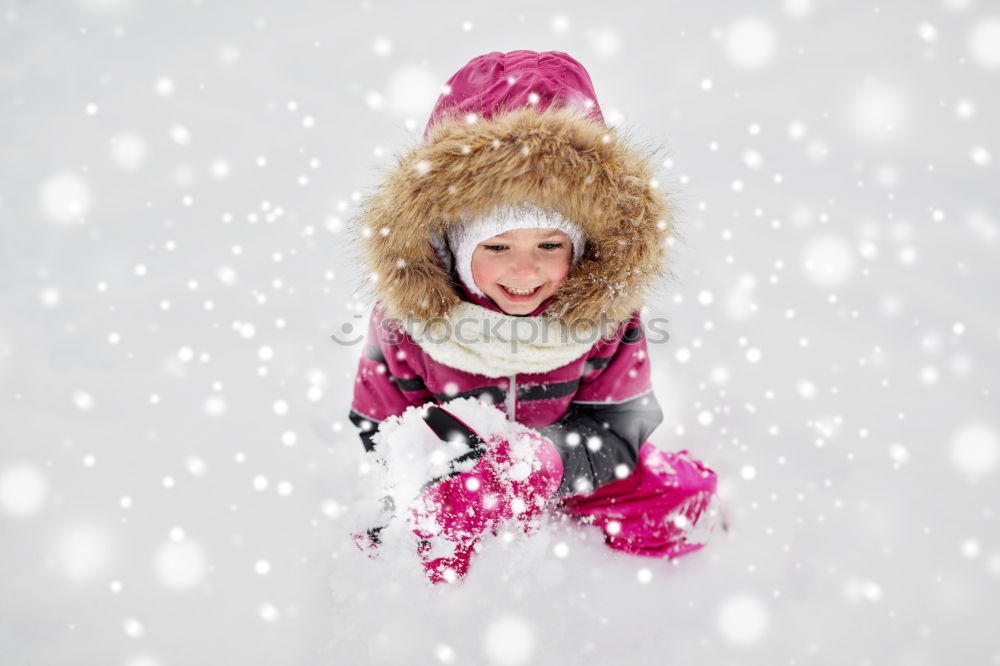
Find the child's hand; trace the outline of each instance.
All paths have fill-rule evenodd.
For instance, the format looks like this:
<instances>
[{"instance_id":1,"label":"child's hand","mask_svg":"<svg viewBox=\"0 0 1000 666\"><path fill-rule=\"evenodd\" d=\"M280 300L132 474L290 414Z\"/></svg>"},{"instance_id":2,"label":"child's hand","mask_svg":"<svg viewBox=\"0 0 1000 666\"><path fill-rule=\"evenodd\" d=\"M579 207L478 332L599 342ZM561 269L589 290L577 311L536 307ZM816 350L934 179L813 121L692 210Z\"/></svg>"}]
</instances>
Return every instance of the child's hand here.
<instances>
[{"instance_id":1,"label":"child's hand","mask_svg":"<svg viewBox=\"0 0 1000 666\"><path fill-rule=\"evenodd\" d=\"M431 416L437 424L447 423L472 442L475 462L468 471L458 471L429 483L410 509L407 520L420 541L418 550L429 578L434 582L451 581L464 577L474 550L482 535L496 530L507 520L516 519L526 531L530 528L548 500L554 496L562 477L562 461L553 444L541 435L530 431L520 431L512 441L495 434L486 441L439 406ZM436 431L435 422L427 421Z\"/></svg>"}]
</instances>

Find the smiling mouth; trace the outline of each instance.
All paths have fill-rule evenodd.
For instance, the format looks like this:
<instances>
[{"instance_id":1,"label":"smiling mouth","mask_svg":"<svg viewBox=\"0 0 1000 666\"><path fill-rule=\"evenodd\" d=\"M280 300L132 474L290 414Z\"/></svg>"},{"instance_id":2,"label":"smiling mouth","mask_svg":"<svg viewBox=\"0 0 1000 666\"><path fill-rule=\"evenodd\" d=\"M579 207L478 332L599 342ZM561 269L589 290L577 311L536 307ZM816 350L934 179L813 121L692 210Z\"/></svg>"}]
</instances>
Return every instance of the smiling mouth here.
<instances>
[{"instance_id":1,"label":"smiling mouth","mask_svg":"<svg viewBox=\"0 0 1000 666\"><path fill-rule=\"evenodd\" d=\"M518 297L524 297L533 295L542 287L540 286L530 289L515 289L501 284L500 286L508 295Z\"/></svg>"}]
</instances>

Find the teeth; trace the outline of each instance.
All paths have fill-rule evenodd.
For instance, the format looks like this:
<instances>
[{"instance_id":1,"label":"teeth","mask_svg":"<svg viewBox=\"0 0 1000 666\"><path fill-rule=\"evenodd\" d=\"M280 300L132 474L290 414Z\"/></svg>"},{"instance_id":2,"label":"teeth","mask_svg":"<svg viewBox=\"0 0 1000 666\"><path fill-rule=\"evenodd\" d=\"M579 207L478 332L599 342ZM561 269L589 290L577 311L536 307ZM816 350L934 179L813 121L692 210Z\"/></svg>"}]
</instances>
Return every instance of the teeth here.
<instances>
[{"instance_id":1,"label":"teeth","mask_svg":"<svg viewBox=\"0 0 1000 666\"><path fill-rule=\"evenodd\" d=\"M536 289L516 289L509 287L505 286L504 288L511 293L515 295L528 295L534 292Z\"/></svg>"}]
</instances>

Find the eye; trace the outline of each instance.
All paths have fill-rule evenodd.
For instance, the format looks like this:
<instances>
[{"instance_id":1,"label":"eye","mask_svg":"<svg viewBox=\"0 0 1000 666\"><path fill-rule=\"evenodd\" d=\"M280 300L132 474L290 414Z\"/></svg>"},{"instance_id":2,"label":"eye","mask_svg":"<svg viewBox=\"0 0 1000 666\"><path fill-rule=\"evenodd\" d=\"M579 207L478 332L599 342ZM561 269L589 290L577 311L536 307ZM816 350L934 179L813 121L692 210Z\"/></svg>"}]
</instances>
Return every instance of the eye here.
<instances>
[{"instance_id":1,"label":"eye","mask_svg":"<svg viewBox=\"0 0 1000 666\"><path fill-rule=\"evenodd\" d=\"M501 252L506 249L507 249L507 245L497 244L492 245L483 245L484 249L492 253L497 253Z\"/></svg>"},{"instance_id":2,"label":"eye","mask_svg":"<svg viewBox=\"0 0 1000 666\"><path fill-rule=\"evenodd\" d=\"M546 242L540 244L539 247L546 250L553 250L561 248L565 245L561 242Z\"/></svg>"}]
</instances>

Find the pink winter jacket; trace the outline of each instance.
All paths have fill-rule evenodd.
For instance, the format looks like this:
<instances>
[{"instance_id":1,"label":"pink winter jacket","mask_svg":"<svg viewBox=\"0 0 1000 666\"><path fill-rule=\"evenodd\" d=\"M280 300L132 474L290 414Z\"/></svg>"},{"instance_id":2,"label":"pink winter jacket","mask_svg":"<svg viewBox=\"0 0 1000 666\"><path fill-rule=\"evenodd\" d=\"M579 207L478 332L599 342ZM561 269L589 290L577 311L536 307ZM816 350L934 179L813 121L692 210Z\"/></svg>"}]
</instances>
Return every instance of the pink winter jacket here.
<instances>
[{"instance_id":1,"label":"pink winter jacket","mask_svg":"<svg viewBox=\"0 0 1000 666\"><path fill-rule=\"evenodd\" d=\"M598 340L585 354L563 366L543 373L517 374L495 378L463 371L434 360L398 325L386 322L384 309L377 305L370 318L365 348L357 371L350 420L361 429L360 436L367 450L373 448L372 437L381 421L403 412L408 406L473 396L494 404L511 419L538 430L555 444L563 460L564 476L558 494L586 492L628 474L636 463L639 447L662 420L662 412L652 390L646 339L638 313L622 324L611 338ZM496 312L501 310L490 300L475 296L460 285L464 298Z\"/></svg>"},{"instance_id":2,"label":"pink winter jacket","mask_svg":"<svg viewBox=\"0 0 1000 666\"><path fill-rule=\"evenodd\" d=\"M490 53L473 59L448 80L420 143L400 156L373 193L365 198L352 225L375 306L356 379L350 416L368 449L379 423L409 406L477 395L505 411L510 418L537 429L553 441L565 462L560 494L588 491L623 476L636 464L638 449L663 418L651 388L647 342L638 314L652 284L666 274L667 249L674 228L671 210L651 167L651 157L605 124L587 71L566 53L515 51ZM475 351L444 356L431 345L422 345L397 324L382 326L386 319L430 322L462 311L487 320L502 311L491 300L471 295L456 276L445 240L450 224L526 203L574 221L583 230L587 248L557 293L530 315L569 328L607 320L595 327L605 333L560 356L558 350L537 352L535 365L516 358L492 357L488 372L472 364L440 361L477 355Z\"/></svg>"}]
</instances>

